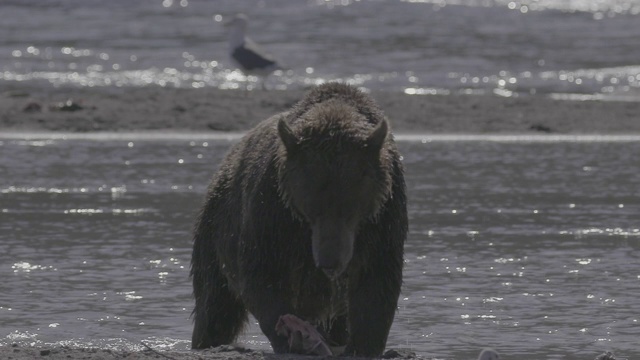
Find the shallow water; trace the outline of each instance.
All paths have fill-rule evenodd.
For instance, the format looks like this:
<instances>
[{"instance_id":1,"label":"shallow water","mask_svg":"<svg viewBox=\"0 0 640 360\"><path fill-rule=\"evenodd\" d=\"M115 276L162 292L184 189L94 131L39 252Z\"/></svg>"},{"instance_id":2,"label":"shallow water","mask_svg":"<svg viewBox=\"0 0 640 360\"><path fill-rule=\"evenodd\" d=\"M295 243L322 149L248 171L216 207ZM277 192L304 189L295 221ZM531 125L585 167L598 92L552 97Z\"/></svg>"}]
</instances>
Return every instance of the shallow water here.
<instances>
[{"instance_id":1,"label":"shallow water","mask_svg":"<svg viewBox=\"0 0 640 360\"><path fill-rule=\"evenodd\" d=\"M410 348L427 357L473 359L482 347L493 346L507 359L593 358L608 349L620 357L632 359L640 356L640 305L636 299L640 289L640 164L640 139L619 137L525 138L478 136L474 137L400 136L399 146L404 155L409 193L410 233L406 248L405 284L388 346ZM156 348L182 350L189 348L192 303L188 269L190 258L190 230L210 177L233 140L203 138L186 134L172 136L165 134L154 139L128 135L118 138L63 138L0 139L0 307L0 343L89 345L132 349L142 340ZM254 325L241 340L253 348L268 349L268 344Z\"/></svg>"},{"instance_id":2,"label":"shallow water","mask_svg":"<svg viewBox=\"0 0 640 360\"><path fill-rule=\"evenodd\" d=\"M301 1L279 0L162 0L133 2L125 0L3 0L0 4L0 39L0 79L7 88L44 83L80 86L158 86L235 88L259 86L255 77L245 78L229 61L225 35L221 22L227 15L245 11L251 18L250 35L291 70L269 78L268 87L282 89L297 89L328 80L343 80L369 89L403 91L409 94L494 93L503 96L542 94L561 99L613 99L640 101L640 0L361 0L315 0Z\"/></svg>"}]
</instances>

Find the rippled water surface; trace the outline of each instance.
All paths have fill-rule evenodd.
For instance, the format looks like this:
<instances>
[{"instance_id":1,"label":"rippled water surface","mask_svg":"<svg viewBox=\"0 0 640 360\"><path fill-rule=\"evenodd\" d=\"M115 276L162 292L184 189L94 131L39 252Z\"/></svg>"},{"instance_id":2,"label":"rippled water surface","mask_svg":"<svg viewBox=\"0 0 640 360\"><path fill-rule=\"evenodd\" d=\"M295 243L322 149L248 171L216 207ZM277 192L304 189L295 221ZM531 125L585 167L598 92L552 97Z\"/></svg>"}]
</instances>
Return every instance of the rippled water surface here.
<instances>
[{"instance_id":1,"label":"rippled water surface","mask_svg":"<svg viewBox=\"0 0 640 360\"><path fill-rule=\"evenodd\" d=\"M413 349L425 357L472 359L483 346L493 346L507 359L593 358L607 349L627 359L640 357L640 304L637 298L640 288L640 140L614 137L600 141L580 137L547 141L540 137L527 140L505 137L447 138L400 137L409 192L410 234L406 247L405 284L388 346ZM192 302L188 270L190 258L190 229L212 173L233 140L190 138L186 136L149 139L0 139L0 333L0 343L92 345L121 348L136 348L141 340L160 348L183 350L189 347ZM256 325L240 340L255 348L269 349Z\"/></svg>"},{"instance_id":2,"label":"rippled water surface","mask_svg":"<svg viewBox=\"0 0 640 360\"><path fill-rule=\"evenodd\" d=\"M494 93L503 96L542 94L562 99L607 99L640 101L640 0L308 0L304 1L278 0L150 0L144 1L112 0L3 0L0 4L0 39L0 79L6 87L45 83L81 86L159 86L236 88L245 86L256 87L256 77L247 78L230 64L222 20L234 12L245 12L251 17L250 34L290 69L270 78L268 84L272 88L297 89L328 80L341 79L367 88L403 91L409 94Z\"/></svg>"}]
</instances>

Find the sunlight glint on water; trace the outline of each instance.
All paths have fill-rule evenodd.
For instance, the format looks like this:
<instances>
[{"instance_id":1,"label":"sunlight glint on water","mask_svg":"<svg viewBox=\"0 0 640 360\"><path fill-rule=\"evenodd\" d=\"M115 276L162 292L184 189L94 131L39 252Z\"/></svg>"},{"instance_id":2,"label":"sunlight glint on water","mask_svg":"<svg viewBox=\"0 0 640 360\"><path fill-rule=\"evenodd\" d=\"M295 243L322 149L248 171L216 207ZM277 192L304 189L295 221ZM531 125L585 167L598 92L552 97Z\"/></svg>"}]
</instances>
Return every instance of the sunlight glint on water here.
<instances>
[{"instance_id":1,"label":"sunlight glint on water","mask_svg":"<svg viewBox=\"0 0 640 360\"><path fill-rule=\"evenodd\" d=\"M590 358L612 348L622 357L638 357L637 340L639 333L636 295L640 290L640 273L635 265L640 258L639 200L640 141L521 141L495 141L488 139L401 141L409 193L410 234L406 247L405 283L388 347L407 347L427 357L472 359L482 347L491 346L510 358L535 359L562 356ZM189 272L191 227L211 175L230 144L229 140L165 139L150 140L28 140L5 139L0 142L0 173L0 259L2 275L0 313L2 343L51 344L137 349L141 340L160 349L189 349L192 301ZM255 348L270 348L254 324L240 340Z\"/></svg>"},{"instance_id":2,"label":"sunlight glint on water","mask_svg":"<svg viewBox=\"0 0 640 360\"><path fill-rule=\"evenodd\" d=\"M246 12L251 19L250 35L285 65L286 69L271 76L267 82L269 88L298 90L327 81L340 80L372 90L384 90L416 94L489 94L503 96L541 95L574 100L640 100L640 51L638 47L640 0L465 0L301 1L273 0L256 7L253 1L237 1L139 2L133 5L124 0L71 2L56 0L39 7L34 0L0 4L4 19L0 26L0 34L7 40L0 47L0 77L9 87L32 86L129 87L154 86L190 88L213 87L224 89L246 88L253 91L261 86L258 77L241 74L229 60L226 38L222 24L225 17L237 12Z\"/></svg>"}]
</instances>

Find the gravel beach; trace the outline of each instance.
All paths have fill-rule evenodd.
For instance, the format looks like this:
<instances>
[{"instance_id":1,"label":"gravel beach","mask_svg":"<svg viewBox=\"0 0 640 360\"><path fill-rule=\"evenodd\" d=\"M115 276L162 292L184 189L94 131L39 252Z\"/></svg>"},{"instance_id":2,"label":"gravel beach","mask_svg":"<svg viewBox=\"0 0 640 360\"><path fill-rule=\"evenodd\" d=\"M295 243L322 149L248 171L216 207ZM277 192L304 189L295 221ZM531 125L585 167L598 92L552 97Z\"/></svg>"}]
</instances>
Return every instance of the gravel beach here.
<instances>
[{"instance_id":1,"label":"gravel beach","mask_svg":"<svg viewBox=\"0 0 640 360\"><path fill-rule=\"evenodd\" d=\"M152 359L191 360L200 360L204 359L213 360L299 360L319 359L317 356L294 355L290 354L278 355L268 352L253 350L230 346L226 346L200 351L159 351L149 347L141 351L127 351L93 348L76 348L65 346L41 347L25 347L14 344L10 346L0 347L0 359L24 360L31 359L46 359L51 360L74 359L114 360L119 359L139 360ZM381 358L390 359L414 359L419 358L412 351L396 350L388 350ZM332 359L354 359L345 357L332 357Z\"/></svg>"},{"instance_id":2,"label":"gravel beach","mask_svg":"<svg viewBox=\"0 0 640 360\"><path fill-rule=\"evenodd\" d=\"M64 88L52 89L24 88L0 91L0 132L169 132L246 131L260 121L276 113L287 110L303 96L304 91L257 91L206 89L144 88ZM640 102L586 101L565 101L533 96L509 98L494 96L458 95L410 95L388 92L371 93L390 120L394 133L454 134L503 134L542 133L565 134L621 134L640 133Z\"/></svg>"}]
</instances>

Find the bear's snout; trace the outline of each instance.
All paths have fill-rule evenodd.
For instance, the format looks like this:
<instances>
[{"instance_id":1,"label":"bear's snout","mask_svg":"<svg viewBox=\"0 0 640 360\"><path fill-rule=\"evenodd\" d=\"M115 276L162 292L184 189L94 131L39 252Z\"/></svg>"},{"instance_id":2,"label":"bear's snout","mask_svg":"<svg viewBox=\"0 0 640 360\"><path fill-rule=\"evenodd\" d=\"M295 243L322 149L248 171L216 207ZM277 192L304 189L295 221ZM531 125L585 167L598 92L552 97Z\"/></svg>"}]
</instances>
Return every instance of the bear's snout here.
<instances>
[{"instance_id":1,"label":"bear's snout","mask_svg":"<svg viewBox=\"0 0 640 360\"><path fill-rule=\"evenodd\" d=\"M346 269L351 259L353 252L353 247L355 236L355 231L343 223L334 221L324 221L320 220L312 228L312 248L313 256L316 267L324 272L326 276L333 280L340 276Z\"/></svg>"}]
</instances>

